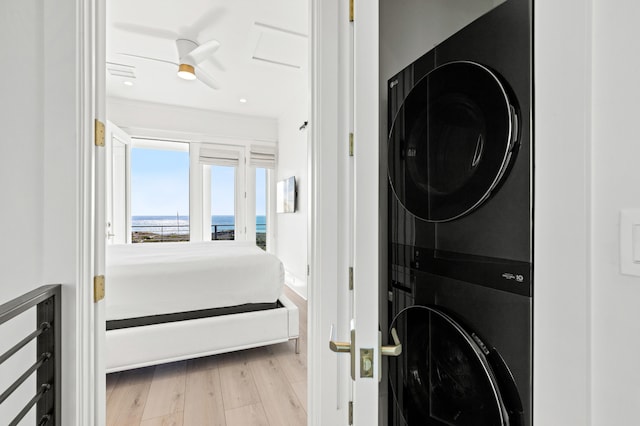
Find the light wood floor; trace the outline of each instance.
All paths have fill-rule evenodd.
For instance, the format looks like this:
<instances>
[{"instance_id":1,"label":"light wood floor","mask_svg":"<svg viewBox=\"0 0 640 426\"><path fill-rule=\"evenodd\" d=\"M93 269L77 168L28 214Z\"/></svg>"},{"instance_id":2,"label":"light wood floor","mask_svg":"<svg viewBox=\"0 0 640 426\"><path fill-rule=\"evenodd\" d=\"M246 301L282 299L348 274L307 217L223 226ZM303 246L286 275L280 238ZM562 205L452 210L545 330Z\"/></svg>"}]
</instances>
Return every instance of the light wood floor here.
<instances>
[{"instance_id":1,"label":"light wood floor","mask_svg":"<svg viewBox=\"0 0 640 426\"><path fill-rule=\"evenodd\" d=\"M270 346L110 374L107 375L107 426L245 426L258 425L263 426L306 425L307 389L307 302L285 287L285 294L298 306L300 313L300 354L295 354L295 345L293 341Z\"/></svg>"}]
</instances>

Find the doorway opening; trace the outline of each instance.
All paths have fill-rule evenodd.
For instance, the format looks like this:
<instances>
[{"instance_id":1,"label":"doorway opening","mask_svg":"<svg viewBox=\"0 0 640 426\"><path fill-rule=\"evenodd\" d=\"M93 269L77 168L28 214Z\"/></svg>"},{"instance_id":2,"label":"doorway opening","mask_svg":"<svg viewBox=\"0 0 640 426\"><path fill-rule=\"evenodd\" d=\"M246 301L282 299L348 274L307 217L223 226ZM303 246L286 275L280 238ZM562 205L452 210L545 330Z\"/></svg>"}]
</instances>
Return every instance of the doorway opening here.
<instances>
[{"instance_id":1,"label":"doorway opening","mask_svg":"<svg viewBox=\"0 0 640 426\"><path fill-rule=\"evenodd\" d=\"M300 313L300 354L290 342L210 356L199 355L174 362L119 371L107 376L107 424L118 424L122 416L138 418L141 422L154 419L199 424L217 414L231 424L244 416L262 416L271 424L279 424L282 412L306 425L306 316L308 188L307 132L300 125L308 119L308 3L291 1L250 1L245 4L213 5L197 0L160 6L150 0L146 8L131 8L127 1L107 2L107 119L133 139L128 192L128 243L137 242L136 233L156 234L146 229L134 230L142 216L165 216L176 225L168 234L177 239L163 242L169 244L252 244L281 260L285 279L283 292ZM152 210L136 216L138 201L143 201L150 190L138 190L141 181L134 174L138 163L135 141L143 139L188 146L183 153L187 163L187 199L169 213L156 215ZM299 209L292 214L276 214L276 181L289 176L296 176ZM159 199L176 203L169 190L178 182L171 178L164 181L157 174L154 183L160 184ZM118 411L133 388L144 405L131 411ZM289 395L293 411L270 399L284 393ZM212 400L200 407L189 395L211 395ZM223 389L227 382L247 391L237 394ZM267 369L276 363L281 368L277 376ZM182 80L175 70L192 79ZM107 276L109 272L109 246L107 250Z\"/></svg>"}]
</instances>

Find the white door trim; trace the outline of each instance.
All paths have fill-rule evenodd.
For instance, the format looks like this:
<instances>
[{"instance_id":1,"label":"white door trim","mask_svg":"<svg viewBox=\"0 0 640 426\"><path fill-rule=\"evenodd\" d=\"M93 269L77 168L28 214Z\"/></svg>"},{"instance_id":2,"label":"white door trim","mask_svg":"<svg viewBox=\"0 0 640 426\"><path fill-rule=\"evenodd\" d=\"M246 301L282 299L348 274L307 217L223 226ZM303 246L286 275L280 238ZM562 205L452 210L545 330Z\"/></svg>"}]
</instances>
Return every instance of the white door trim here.
<instances>
[{"instance_id":1,"label":"white door trim","mask_svg":"<svg viewBox=\"0 0 640 426\"><path fill-rule=\"evenodd\" d=\"M339 143L344 142L346 135L340 133L343 124L341 120L347 112L341 104L340 85L341 79L339 57L341 46L346 42L339 36L346 22L342 22L348 3L335 0L310 0L310 102L310 112L309 173L309 251L308 256L310 268L308 279L309 304L308 317L309 330L308 353L308 425L315 426L347 424L347 406L336 392L341 381L348 380L348 370L339 375L340 356L330 351L328 343L331 325L338 323L338 285L342 280L337 267L340 245L338 232L340 219L338 215L339 187L338 174L335 169L340 154Z\"/></svg>"},{"instance_id":2,"label":"white door trim","mask_svg":"<svg viewBox=\"0 0 640 426\"><path fill-rule=\"evenodd\" d=\"M378 399L380 363L385 362L380 355L379 327L379 210L379 101L379 31L378 2L369 2L355 10L353 47L354 79L354 245L354 313L356 336L356 354L365 349L374 349L374 378L365 378L357 377L354 386L354 403L353 416L354 426L378 425Z\"/></svg>"},{"instance_id":3,"label":"white door trim","mask_svg":"<svg viewBox=\"0 0 640 426\"><path fill-rule=\"evenodd\" d=\"M104 394L97 379L100 361L96 348L98 344L96 330L100 325L96 320L96 315L104 301L96 305L93 301L93 276L104 273L104 212L100 214L95 210L96 184L96 154L103 149L94 146L94 118L106 122L104 103L105 0L75 0L74 5L76 20L71 23L66 18L63 25L73 25L75 29L76 59L75 89L77 94L75 106L77 133L77 172L76 205L78 221L76 238L77 260L75 293L75 359L76 357L74 395L66 390L63 403L63 423L73 418L76 425L104 425ZM45 6L45 20L57 15L60 6L55 2ZM60 29L53 25L50 30L54 33ZM96 243L100 235L103 244ZM55 33L44 36L56 37ZM74 411L73 417L69 411Z\"/></svg>"}]
</instances>

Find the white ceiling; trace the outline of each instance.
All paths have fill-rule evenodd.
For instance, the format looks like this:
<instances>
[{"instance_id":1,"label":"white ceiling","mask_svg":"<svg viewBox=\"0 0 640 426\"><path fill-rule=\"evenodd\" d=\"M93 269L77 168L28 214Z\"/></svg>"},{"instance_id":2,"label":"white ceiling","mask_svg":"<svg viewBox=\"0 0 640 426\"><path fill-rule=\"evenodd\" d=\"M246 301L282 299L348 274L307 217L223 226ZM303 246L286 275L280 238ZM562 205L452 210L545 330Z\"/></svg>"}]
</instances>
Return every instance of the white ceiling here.
<instances>
[{"instance_id":1,"label":"white ceiling","mask_svg":"<svg viewBox=\"0 0 640 426\"><path fill-rule=\"evenodd\" d=\"M278 117L295 91L307 91L308 2L303 0L109 0L107 4L107 96L265 117ZM213 38L220 42L220 46L211 59L205 60L201 65L220 85L220 90L213 90L199 81L186 81L177 77L177 69L174 65L121 55L125 53L177 62L178 56L173 34L196 41L199 45ZM110 68L133 71L135 78L112 75ZM125 80L133 81L133 86L123 85ZM240 98L248 99L246 103L239 103Z\"/></svg>"}]
</instances>

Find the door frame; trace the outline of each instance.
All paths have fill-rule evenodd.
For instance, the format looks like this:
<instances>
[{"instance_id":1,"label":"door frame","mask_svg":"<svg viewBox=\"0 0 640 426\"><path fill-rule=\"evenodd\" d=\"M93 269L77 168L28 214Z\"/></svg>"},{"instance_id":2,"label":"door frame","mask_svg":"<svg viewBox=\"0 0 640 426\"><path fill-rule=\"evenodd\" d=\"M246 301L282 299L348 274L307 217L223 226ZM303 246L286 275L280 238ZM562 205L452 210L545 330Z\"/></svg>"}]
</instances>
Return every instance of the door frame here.
<instances>
[{"instance_id":1,"label":"door frame","mask_svg":"<svg viewBox=\"0 0 640 426\"><path fill-rule=\"evenodd\" d=\"M62 90L73 91L74 98L55 98L55 107L45 107L45 117L65 115L66 120L73 116L75 131L76 203L74 207L77 218L75 241L76 252L75 279L73 286L74 294L63 299L69 301L73 298L74 304L67 312L74 317L67 326L76 328L63 334L70 337L70 343L63 344L63 354L66 348L73 352L67 356L74 364L64 364L65 377L74 378L73 383L66 384L63 398L62 417L64 423L80 425L90 424L101 425L99 419L104 417L104 389L99 385L105 381L98 378L102 357L97 349L101 347L100 326L96 320L99 311L104 308L104 302L94 303L93 281L95 276L104 273L105 232L103 226L106 212L96 209L96 201L105 195L103 186L102 193L96 184L98 175L105 172L104 167L100 168L100 158L104 159L104 149L95 145L95 119L105 123L104 89L105 73L105 0L77 0L73 2L46 2L44 8L44 24L45 39L55 40L73 60L52 58L47 73L53 84L45 83L45 87L61 84L52 71L57 70L74 76L64 81L70 85ZM67 29L62 38L61 28ZM45 48L45 59L49 53ZM70 111L67 116L63 111Z\"/></svg>"},{"instance_id":2,"label":"door frame","mask_svg":"<svg viewBox=\"0 0 640 426\"><path fill-rule=\"evenodd\" d=\"M348 77L344 72L342 61L351 36L348 21L348 2L336 0L310 0L310 93L309 190L309 287L308 425L346 424L348 394L335 390L348 388L349 377L344 358L337 358L328 350L328 339L331 325L350 315L347 304L336 304L340 286L346 284L347 274L338 270L338 255L348 256L341 242L338 230L349 218L337 212L343 186L334 170L337 159L346 152L348 136L343 130L350 127L349 99L340 94ZM78 360L77 368L76 424L94 424L99 426L105 423L104 365L103 354L104 339L98 338L104 327L97 319L104 306L104 301L93 305L92 276L104 274L105 262L104 212L100 211L100 203L104 203L104 150L91 145L91 149L79 148L82 190L78 197L82 212L78 230L82 241L78 265L79 284L77 298L78 308L76 328ZM78 130L85 141L93 140L94 118L106 123L105 63L106 44L106 0L91 0L87 2L76 1L80 12L75 41L80 47L77 83L82 95L76 101L79 108ZM377 46L377 3L373 12L361 15L361 41L367 32L374 35L375 43L371 46ZM374 102L375 115L369 124L377 136L377 114L378 102ZM377 50L373 58L375 62L375 90L377 94ZM376 295L378 282L374 281L367 284ZM378 142L376 138L372 143L377 155ZM377 163L372 166L377 180Z\"/></svg>"},{"instance_id":3,"label":"door frame","mask_svg":"<svg viewBox=\"0 0 640 426\"><path fill-rule=\"evenodd\" d=\"M314 426L346 424L346 407L342 398L336 394L336 388L349 377L347 373L340 375L339 360L329 352L328 342L331 324L337 324L339 315L337 306L339 277L337 273L340 244L337 230L339 226L338 207L339 198L337 173L322 173L328 163L338 164L339 141L347 135L340 135L344 125L337 111L345 111L345 106L341 105L339 89L340 77L339 66L341 5L339 0L310 0L310 97L310 131L308 171L309 188L308 251L309 272L307 282L309 299L308 314L308 426ZM335 410L325 409L334 406Z\"/></svg>"},{"instance_id":4,"label":"door frame","mask_svg":"<svg viewBox=\"0 0 640 426\"><path fill-rule=\"evenodd\" d=\"M308 425L348 424L349 400L353 401L353 424L362 426L379 424L379 403L380 345L378 329L379 241L379 175L378 158L379 136L379 7L377 2L365 4L356 10L355 22L349 22L349 2L336 0L327 1L311 0L311 89L310 195L309 258L310 262L309 289L309 372ZM355 325L357 336L355 354L364 348L374 348L374 378L350 379L349 356L331 353L328 346L332 325L337 325L337 340L350 341L350 320L354 315L358 321ZM348 270L345 263L354 267L354 291L348 291ZM354 157L349 157L349 132L355 135ZM341 206L345 199L350 201L351 207Z\"/></svg>"}]
</instances>

